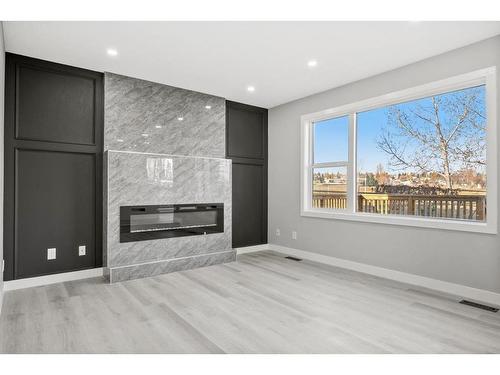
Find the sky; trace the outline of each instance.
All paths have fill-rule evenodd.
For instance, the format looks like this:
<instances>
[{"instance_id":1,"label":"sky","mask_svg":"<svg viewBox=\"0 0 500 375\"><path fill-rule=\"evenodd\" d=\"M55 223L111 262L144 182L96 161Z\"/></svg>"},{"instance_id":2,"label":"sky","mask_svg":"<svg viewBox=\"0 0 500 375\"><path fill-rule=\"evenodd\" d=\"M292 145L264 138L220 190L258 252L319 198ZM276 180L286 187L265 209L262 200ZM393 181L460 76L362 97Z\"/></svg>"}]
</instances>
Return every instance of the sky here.
<instances>
[{"instance_id":1,"label":"sky","mask_svg":"<svg viewBox=\"0 0 500 375\"><path fill-rule=\"evenodd\" d=\"M391 169L389 165L390 156L378 148L377 140L383 128L388 126L388 107L357 113L357 160L359 172L375 172L378 164L382 164L387 172L400 172ZM314 123L314 163L338 161L347 161L348 157L348 116L336 118ZM428 107L431 103L430 97L399 104L396 107L405 112L413 110L418 106ZM466 94L472 88L439 95L442 100L452 99L453 95ZM480 94L478 100L479 105L484 109L485 104L484 91L484 86L479 86ZM441 121L444 123L455 120L452 115L443 112ZM407 150L411 153L415 148L415 144L409 143ZM417 126L426 126L421 119Z\"/></svg>"}]
</instances>

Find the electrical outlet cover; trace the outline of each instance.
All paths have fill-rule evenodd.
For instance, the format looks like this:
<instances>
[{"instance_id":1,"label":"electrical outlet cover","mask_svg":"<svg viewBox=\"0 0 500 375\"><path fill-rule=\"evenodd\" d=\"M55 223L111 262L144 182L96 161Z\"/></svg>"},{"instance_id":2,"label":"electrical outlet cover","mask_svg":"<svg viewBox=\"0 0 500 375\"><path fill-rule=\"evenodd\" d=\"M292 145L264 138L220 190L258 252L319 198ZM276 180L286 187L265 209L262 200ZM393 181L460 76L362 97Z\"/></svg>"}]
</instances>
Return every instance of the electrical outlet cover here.
<instances>
[{"instance_id":1,"label":"electrical outlet cover","mask_svg":"<svg viewBox=\"0 0 500 375\"><path fill-rule=\"evenodd\" d=\"M56 248L48 248L47 251L47 260L55 260L56 258Z\"/></svg>"},{"instance_id":2,"label":"electrical outlet cover","mask_svg":"<svg viewBox=\"0 0 500 375\"><path fill-rule=\"evenodd\" d=\"M86 246L84 245L80 245L78 249L79 251L79 256L85 256L86 254Z\"/></svg>"}]
</instances>

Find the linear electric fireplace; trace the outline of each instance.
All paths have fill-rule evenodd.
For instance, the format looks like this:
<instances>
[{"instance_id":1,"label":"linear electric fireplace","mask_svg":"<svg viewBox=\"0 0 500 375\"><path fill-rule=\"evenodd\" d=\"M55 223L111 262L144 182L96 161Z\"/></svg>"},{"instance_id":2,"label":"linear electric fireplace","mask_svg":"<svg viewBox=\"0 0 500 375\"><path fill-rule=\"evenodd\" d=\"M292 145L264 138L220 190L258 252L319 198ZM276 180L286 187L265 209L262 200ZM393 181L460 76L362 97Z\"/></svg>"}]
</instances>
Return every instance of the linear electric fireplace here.
<instances>
[{"instance_id":1,"label":"linear electric fireplace","mask_svg":"<svg viewBox=\"0 0 500 375\"><path fill-rule=\"evenodd\" d=\"M220 233L224 232L224 207L223 203L218 203L214 204L181 204L159 205L133 206L120 206L120 243L155 239Z\"/></svg>"}]
</instances>

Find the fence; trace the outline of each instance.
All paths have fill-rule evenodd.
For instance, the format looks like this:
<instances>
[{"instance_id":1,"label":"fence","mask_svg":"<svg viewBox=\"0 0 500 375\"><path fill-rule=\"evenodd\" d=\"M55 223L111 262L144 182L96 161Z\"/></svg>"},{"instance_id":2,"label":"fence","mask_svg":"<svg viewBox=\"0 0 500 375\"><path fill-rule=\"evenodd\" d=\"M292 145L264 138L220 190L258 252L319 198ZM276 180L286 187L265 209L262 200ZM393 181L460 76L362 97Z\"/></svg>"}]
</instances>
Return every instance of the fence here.
<instances>
[{"instance_id":1,"label":"fence","mask_svg":"<svg viewBox=\"0 0 500 375\"><path fill-rule=\"evenodd\" d=\"M420 195L398 194L364 193L359 193L357 199L358 211L363 212L385 214L406 215L430 217L443 218L451 218L483 221L486 216L486 203L484 195ZM342 209L346 208L347 200L345 193L325 192L314 192L313 197L312 204L314 208L325 208Z\"/></svg>"}]
</instances>

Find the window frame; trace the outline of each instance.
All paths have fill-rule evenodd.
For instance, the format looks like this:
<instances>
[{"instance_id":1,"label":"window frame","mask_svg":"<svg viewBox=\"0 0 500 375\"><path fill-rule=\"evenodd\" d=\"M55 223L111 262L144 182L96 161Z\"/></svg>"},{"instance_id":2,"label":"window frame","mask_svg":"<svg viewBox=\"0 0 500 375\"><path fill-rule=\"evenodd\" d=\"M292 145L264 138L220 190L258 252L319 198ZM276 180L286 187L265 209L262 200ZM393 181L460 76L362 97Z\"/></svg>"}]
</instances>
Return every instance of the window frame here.
<instances>
[{"instance_id":1,"label":"window frame","mask_svg":"<svg viewBox=\"0 0 500 375\"><path fill-rule=\"evenodd\" d=\"M460 75L352 103L301 116L301 164L300 215L306 217L324 218L408 226L496 234L498 230L497 225L497 124L497 92L496 67L491 67ZM383 215L375 213L356 212L357 185L356 181L357 171L356 159L357 155L356 118L357 113L458 90L485 84L486 118L486 135L487 139L486 164L487 181L486 194L488 212L485 222L478 222L461 220L392 215ZM313 164L314 141L313 127L315 122L335 118L347 116L349 120L348 149L348 162L319 163ZM347 202L346 209L318 208L312 208L313 173L315 167L347 166Z\"/></svg>"},{"instance_id":2,"label":"window frame","mask_svg":"<svg viewBox=\"0 0 500 375\"><path fill-rule=\"evenodd\" d=\"M351 190L349 186L351 179L350 172L351 170L349 161L350 159L350 146L351 142L350 138L351 132L351 116L337 116L333 117L329 116L322 120L335 119L345 117L347 117L348 121L348 160L333 161L329 162L314 163L314 123L322 121L316 119L311 122L310 130L311 142L311 153L310 157L311 163L310 171L311 187L311 192L310 197L312 200L312 194L313 188L312 184L313 180L314 169L319 168L331 168L346 167L346 177L348 182L346 187L347 203L349 205L349 197ZM346 207L346 209L329 209L330 211L345 212L350 208Z\"/></svg>"}]
</instances>

